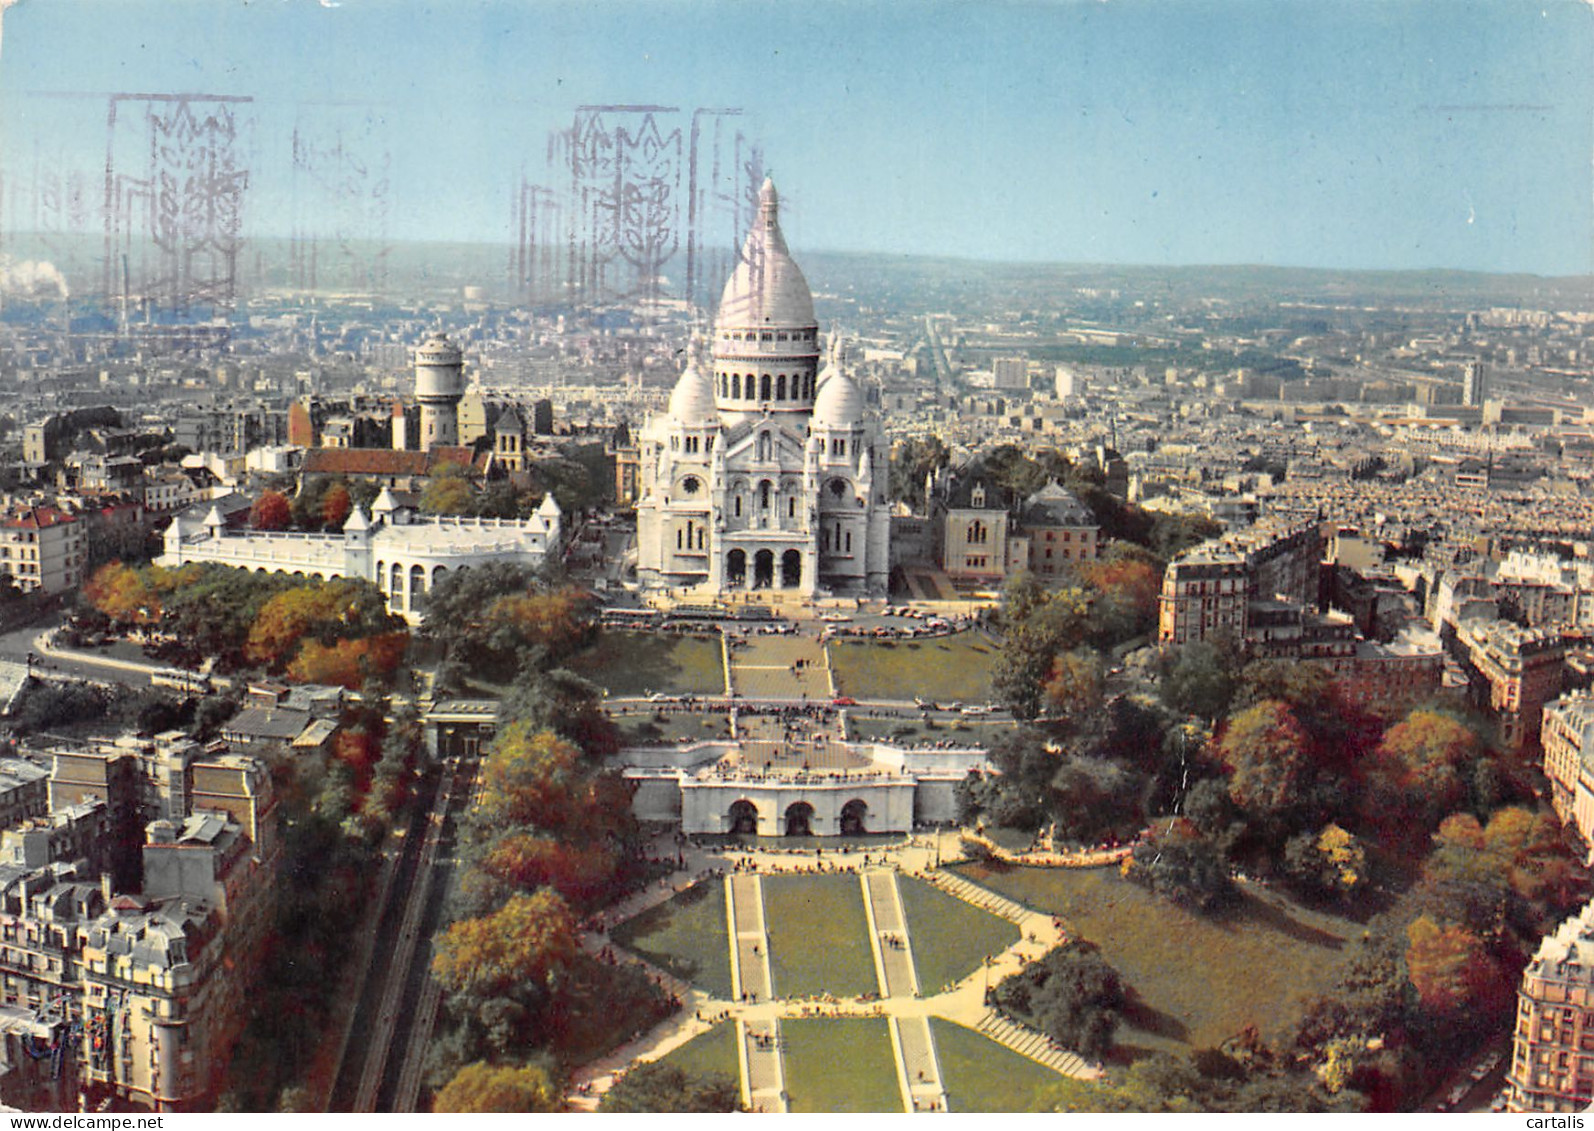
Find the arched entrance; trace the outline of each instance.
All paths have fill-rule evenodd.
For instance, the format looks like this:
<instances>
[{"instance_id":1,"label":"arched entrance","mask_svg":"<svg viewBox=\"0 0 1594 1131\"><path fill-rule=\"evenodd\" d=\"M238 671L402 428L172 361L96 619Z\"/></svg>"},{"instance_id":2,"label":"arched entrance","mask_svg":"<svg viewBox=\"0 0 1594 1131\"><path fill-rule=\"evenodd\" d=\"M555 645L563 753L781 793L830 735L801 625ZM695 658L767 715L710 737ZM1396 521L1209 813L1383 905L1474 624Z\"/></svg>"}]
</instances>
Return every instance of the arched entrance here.
<instances>
[{"instance_id":1,"label":"arched entrance","mask_svg":"<svg viewBox=\"0 0 1594 1131\"><path fill-rule=\"evenodd\" d=\"M736 587L743 587L746 583L747 556L744 550L738 548L731 550L727 557L727 581L729 585Z\"/></svg>"},{"instance_id":2,"label":"arched entrance","mask_svg":"<svg viewBox=\"0 0 1594 1131\"><path fill-rule=\"evenodd\" d=\"M766 549L757 552L754 561L754 573L753 588L768 588L773 585L774 565L774 556L772 551Z\"/></svg>"},{"instance_id":3,"label":"arched entrance","mask_svg":"<svg viewBox=\"0 0 1594 1131\"><path fill-rule=\"evenodd\" d=\"M758 815L756 806L751 802L742 798L731 805L728 815L729 832L733 835L746 836L758 835Z\"/></svg>"},{"instance_id":4,"label":"arched entrance","mask_svg":"<svg viewBox=\"0 0 1594 1131\"><path fill-rule=\"evenodd\" d=\"M855 799L848 802L841 810L839 828L840 834L844 836L858 836L863 835L867 832L865 821L867 814L867 804L861 799Z\"/></svg>"},{"instance_id":5,"label":"arched entrance","mask_svg":"<svg viewBox=\"0 0 1594 1131\"><path fill-rule=\"evenodd\" d=\"M812 820L815 810L811 804L799 801L789 806L785 813L785 835L789 837L805 837L812 836Z\"/></svg>"},{"instance_id":6,"label":"arched entrance","mask_svg":"<svg viewBox=\"0 0 1594 1131\"><path fill-rule=\"evenodd\" d=\"M799 586L801 579L801 555L796 549L789 549L782 555L781 564L781 583L783 588L795 588Z\"/></svg>"}]
</instances>

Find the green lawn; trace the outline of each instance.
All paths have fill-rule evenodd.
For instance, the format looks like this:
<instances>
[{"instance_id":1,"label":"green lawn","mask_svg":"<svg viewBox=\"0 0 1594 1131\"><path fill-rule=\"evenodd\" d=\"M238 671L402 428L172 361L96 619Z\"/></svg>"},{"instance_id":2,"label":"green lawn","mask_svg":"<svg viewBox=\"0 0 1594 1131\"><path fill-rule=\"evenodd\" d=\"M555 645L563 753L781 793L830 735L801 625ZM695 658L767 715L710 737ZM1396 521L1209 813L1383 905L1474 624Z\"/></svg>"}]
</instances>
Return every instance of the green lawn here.
<instances>
[{"instance_id":1,"label":"green lawn","mask_svg":"<svg viewBox=\"0 0 1594 1131\"><path fill-rule=\"evenodd\" d=\"M738 1057L736 1025L730 1021L717 1025L661 1057L662 1062L693 1074L718 1073L728 1076L733 1080L739 1080L740 1070Z\"/></svg>"},{"instance_id":2,"label":"green lawn","mask_svg":"<svg viewBox=\"0 0 1594 1131\"><path fill-rule=\"evenodd\" d=\"M850 874L770 875L763 879L766 922L770 940L770 960L776 996L793 997L829 993L841 997L852 997L878 990L859 878Z\"/></svg>"},{"instance_id":3,"label":"green lawn","mask_svg":"<svg viewBox=\"0 0 1594 1131\"><path fill-rule=\"evenodd\" d=\"M864 700L882 699L907 700L917 697L941 701L984 702L992 698L990 682L998 651L982 634L967 632L948 637L887 642L832 640L829 646L830 660L838 693Z\"/></svg>"},{"instance_id":4,"label":"green lawn","mask_svg":"<svg viewBox=\"0 0 1594 1131\"><path fill-rule=\"evenodd\" d=\"M724 695L725 686L721 646L718 636L636 632L616 630L601 632L594 644L569 660L567 667L607 690L614 697L640 696L655 692L677 695Z\"/></svg>"},{"instance_id":5,"label":"green lawn","mask_svg":"<svg viewBox=\"0 0 1594 1131\"><path fill-rule=\"evenodd\" d=\"M664 713L652 711L612 713L614 720L620 731L623 745L676 745L679 739L703 741L730 738L729 715L721 713L673 710Z\"/></svg>"},{"instance_id":6,"label":"green lawn","mask_svg":"<svg viewBox=\"0 0 1594 1131\"><path fill-rule=\"evenodd\" d=\"M886 1021L882 1018L789 1019L781 1022L780 1031L785 1046L784 1063L790 1111L809 1113L876 1112L903 1112L903 1103Z\"/></svg>"},{"instance_id":7,"label":"green lawn","mask_svg":"<svg viewBox=\"0 0 1594 1131\"><path fill-rule=\"evenodd\" d=\"M674 974L691 982L719 998L729 999L732 995L727 916L723 881L708 879L619 925L610 933L614 941Z\"/></svg>"},{"instance_id":8,"label":"green lawn","mask_svg":"<svg viewBox=\"0 0 1594 1131\"><path fill-rule=\"evenodd\" d=\"M1050 1110L1041 1094L1060 1080L1058 1074L966 1027L938 1017L930 1017L930 1025L935 1041L943 1088L948 1096L949 1111L967 1113L1006 1113Z\"/></svg>"},{"instance_id":9,"label":"green lawn","mask_svg":"<svg viewBox=\"0 0 1594 1131\"><path fill-rule=\"evenodd\" d=\"M922 994L931 995L978 969L986 956L999 953L1020 939L1020 931L1016 925L972 906L916 878L899 875L898 884L907 919L914 960Z\"/></svg>"},{"instance_id":10,"label":"green lawn","mask_svg":"<svg viewBox=\"0 0 1594 1131\"><path fill-rule=\"evenodd\" d=\"M1116 1042L1126 1058L1154 1049L1181 1054L1195 1048L1215 1046L1254 1023L1266 1039L1282 1035L1302 1014L1303 1000L1331 990L1350 941L1361 935L1362 927L1353 921L1299 907L1272 893L1247 893L1241 906L1222 919L1190 913L1123 879L1116 868L1054 869L1005 868L973 863L956 868L963 876L1044 912L1059 915L1071 933L1095 942L1128 983L1136 1000Z\"/></svg>"}]
</instances>

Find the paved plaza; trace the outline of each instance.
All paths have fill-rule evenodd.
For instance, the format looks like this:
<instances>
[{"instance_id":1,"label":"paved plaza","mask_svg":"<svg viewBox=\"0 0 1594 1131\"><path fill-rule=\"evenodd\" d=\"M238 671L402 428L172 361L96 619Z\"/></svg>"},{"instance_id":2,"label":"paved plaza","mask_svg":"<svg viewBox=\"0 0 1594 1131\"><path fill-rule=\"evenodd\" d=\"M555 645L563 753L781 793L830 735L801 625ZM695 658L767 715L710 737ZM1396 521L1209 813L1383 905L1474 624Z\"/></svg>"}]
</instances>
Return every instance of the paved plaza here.
<instances>
[{"instance_id":1,"label":"paved plaza","mask_svg":"<svg viewBox=\"0 0 1594 1131\"><path fill-rule=\"evenodd\" d=\"M754 1111L790 1111L782 1023L808 1019L872 1017L885 1019L895 1065L901 1111L948 1111L948 1099L930 1018L937 1017L965 1026L1062 1075L1094 1079L1100 1069L1036 1032L997 1016L986 1003L986 990L1064 940L1057 922L937 867L940 859L957 855L956 837L915 836L892 846L810 852L772 848L713 850L686 847L681 879L662 882L611 910L584 943L596 953L610 944L604 931L700 882L724 886L725 942L731 961L731 997L723 1000L624 953L627 959L646 966L665 988L682 999L682 1010L627 1046L576 1073L571 1106L591 1109L629 1064L659 1059L718 1024L735 1025L742 1101ZM779 985L771 957L772 934L778 948L781 925L767 919L766 876L785 873L845 876L855 882L864 909L875 987L855 997L787 996ZM902 883L905 876L916 876L955 897L1018 926L1018 941L951 985L937 989L918 985L912 923L903 902Z\"/></svg>"}]
</instances>

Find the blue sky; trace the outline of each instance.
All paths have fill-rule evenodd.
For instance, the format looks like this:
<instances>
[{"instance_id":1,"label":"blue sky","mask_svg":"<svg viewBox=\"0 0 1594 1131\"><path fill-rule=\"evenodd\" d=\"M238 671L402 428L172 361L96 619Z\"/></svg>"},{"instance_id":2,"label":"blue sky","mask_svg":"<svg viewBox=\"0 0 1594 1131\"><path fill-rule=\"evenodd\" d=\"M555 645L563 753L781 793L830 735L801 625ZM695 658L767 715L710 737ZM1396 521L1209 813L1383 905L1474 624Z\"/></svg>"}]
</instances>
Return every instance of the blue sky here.
<instances>
[{"instance_id":1,"label":"blue sky","mask_svg":"<svg viewBox=\"0 0 1594 1131\"><path fill-rule=\"evenodd\" d=\"M337 123L391 154L391 238L506 240L512 183L544 172L549 138L583 104L741 107L788 204L785 227L793 247L1005 259L1172 264L1253 263L1363 268L1446 267L1559 274L1594 273L1594 8L1584 1L1466 0L966 2L603 0L575 3L385 0L22 0L5 12L0 65L0 156L5 160L4 223L26 227L28 187L39 168L71 171L102 192L109 92L196 92L250 95L248 230L286 234L296 206L288 172L292 129Z\"/></svg>"}]
</instances>

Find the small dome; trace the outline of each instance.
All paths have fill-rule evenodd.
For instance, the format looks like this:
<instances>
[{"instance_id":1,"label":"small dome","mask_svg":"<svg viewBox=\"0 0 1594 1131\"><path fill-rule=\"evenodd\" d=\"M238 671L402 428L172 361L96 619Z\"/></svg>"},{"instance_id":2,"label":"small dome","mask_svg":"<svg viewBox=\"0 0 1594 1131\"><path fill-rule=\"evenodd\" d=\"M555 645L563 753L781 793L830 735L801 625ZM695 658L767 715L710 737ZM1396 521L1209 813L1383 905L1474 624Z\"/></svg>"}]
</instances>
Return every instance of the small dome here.
<instances>
[{"instance_id":1,"label":"small dome","mask_svg":"<svg viewBox=\"0 0 1594 1131\"><path fill-rule=\"evenodd\" d=\"M702 424L714 419L716 411L714 391L711 382L690 362L672 392L668 405L668 414L674 421L684 424Z\"/></svg>"},{"instance_id":2,"label":"small dome","mask_svg":"<svg viewBox=\"0 0 1594 1131\"><path fill-rule=\"evenodd\" d=\"M811 291L801 270L790 256L778 223L778 196L772 182L766 179L760 193L760 213L745 241L735 270L723 289L716 322L721 328L776 326L810 327L816 325Z\"/></svg>"},{"instance_id":3,"label":"small dome","mask_svg":"<svg viewBox=\"0 0 1594 1131\"><path fill-rule=\"evenodd\" d=\"M824 379L817 392L813 411L812 422L815 427L842 428L854 428L862 421L865 407L863 397L856 384L848 377L833 367L826 367L830 376Z\"/></svg>"},{"instance_id":4,"label":"small dome","mask_svg":"<svg viewBox=\"0 0 1594 1131\"><path fill-rule=\"evenodd\" d=\"M450 341L444 332L432 332L416 350L416 364L445 365L458 364L462 359L462 354L459 348Z\"/></svg>"}]
</instances>

